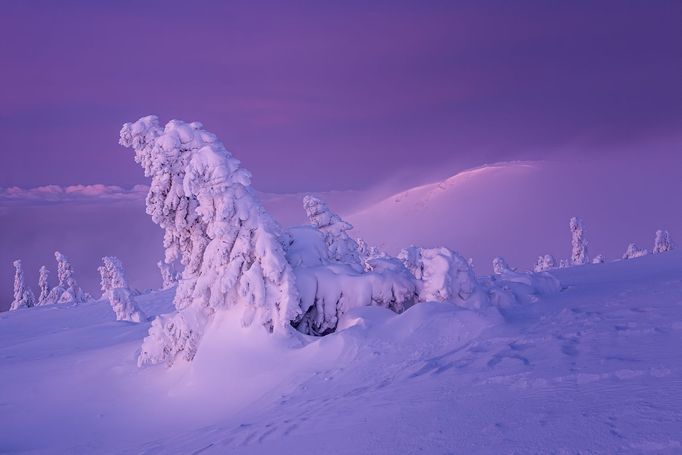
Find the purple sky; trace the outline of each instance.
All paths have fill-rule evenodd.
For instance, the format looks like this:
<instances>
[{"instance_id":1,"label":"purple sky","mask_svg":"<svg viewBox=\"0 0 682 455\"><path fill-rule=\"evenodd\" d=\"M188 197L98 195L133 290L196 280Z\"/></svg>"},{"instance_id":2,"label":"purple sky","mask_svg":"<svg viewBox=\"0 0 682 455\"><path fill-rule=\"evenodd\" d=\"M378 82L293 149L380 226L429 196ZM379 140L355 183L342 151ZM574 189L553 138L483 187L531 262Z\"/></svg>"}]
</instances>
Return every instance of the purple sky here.
<instances>
[{"instance_id":1,"label":"purple sky","mask_svg":"<svg viewBox=\"0 0 682 455\"><path fill-rule=\"evenodd\" d=\"M517 159L554 159L587 164L598 159L611 188L620 184L621 175L603 164L612 160L636 170L646 160L666 167L668 179L682 171L679 155L682 138L682 7L680 1L534 2L508 1L438 2L262 2L4 1L0 18L0 129L3 141L0 187L21 186L103 184L127 187L146 182L131 153L116 144L121 124L152 113L166 121L172 118L203 121L252 172L258 190L280 192L362 189L389 184L400 187L450 175L458 170L488 162ZM31 209L0 199L0 272L11 286L10 260L19 255L31 269L50 260L53 248L86 250L72 254L75 262L96 280L93 258L112 253L148 271L157 259L145 257L143 268L131 247L159 233L152 224L136 218L134 232L126 232L125 217L143 213L141 206L120 204L112 210L109 198L84 204L71 200L63 208L44 209L32 198ZM657 173L648 171L629 183L653 194L666 186ZM107 239L106 226L115 226L116 242ZM50 239L37 227L50 223ZM0 309L8 293L0 291Z\"/></svg>"},{"instance_id":2,"label":"purple sky","mask_svg":"<svg viewBox=\"0 0 682 455\"><path fill-rule=\"evenodd\" d=\"M57 184L102 183L128 186L144 181L138 168L116 142L120 124L153 112L163 119L199 120L218 134L254 174L257 187L266 191L320 190L367 186L384 179L418 171L469 166L511 158L535 159L563 153L617 154L623 145L679 138L682 115L682 98L679 81L682 76L682 4L678 1L616 1L606 2L300 2L162 2L22 1L5 2L0 20L1 62L0 121L5 155L0 172L0 186Z\"/></svg>"}]
</instances>

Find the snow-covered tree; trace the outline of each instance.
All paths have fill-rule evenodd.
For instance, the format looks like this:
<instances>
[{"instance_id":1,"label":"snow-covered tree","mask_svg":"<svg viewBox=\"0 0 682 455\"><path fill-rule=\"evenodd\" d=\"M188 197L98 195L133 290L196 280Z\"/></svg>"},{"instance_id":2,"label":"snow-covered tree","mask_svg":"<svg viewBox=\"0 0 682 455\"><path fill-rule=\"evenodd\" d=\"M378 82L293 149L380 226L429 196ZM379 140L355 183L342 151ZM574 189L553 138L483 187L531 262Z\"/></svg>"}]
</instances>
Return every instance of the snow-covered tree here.
<instances>
[{"instance_id":1,"label":"snow-covered tree","mask_svg":"<svg viewBox=\"0 0 682 455\"><path fill-rule=\"evenodd\" d=\"M550 254L546 254L543 256L539 256L533 268L533 272L542 272L556 267L557 266L555 258Z\"/></svg>"},{"instance_id":2,"label":"snow-covered tree","mask_svg":"<svg viewBox=\"0 0 682 455\"><path fill-rule=\"evenodd\" d=\"M291 242L287 250L287 261L293 266L303 314L293 325L297 330L310 335L324 335L335 331L341 315L355 307L373 305L382 306L399 314L414 303L416 295L416 284L414 279L399 260L387 256L375 257L366 261L366 269L362 270L330 259L324 233L312 226L302 226L289 229Z\"/></svg>"},{"instance_id":3,"label":"snow-covered tree","mask_svg":"<svg viewBox=\"0 0 682 455\"><path fill-rule=\"evenodd\" d=\"M494 274L498 275L507 272L513 271L504 258L500 257L495 257L492 262L493 270Z\"/></svg>"},{"instance_id":4,"label":"snow-covered tree","mask_svg":"<svg viewBox=\"0 0 682 455\"><path fill-rule=\"evenodd\" d=\"M671 238L670 233L666 230L657 230L655 238L655 242L653 250L654 254L660 253L667 252L672 250L674 245Z\"/></svg>"},{"instance_id":5,"label":"snow-covered tree","mask_svg":"<svg viewBox=\"0 0 682 455\"><path fill-rule=\"evenodd\" d=\"M38 300L38 305L44 305L49 303L49 296L50 292L48 279L49 271L46 266L42 265L39 270L39 286L40 292Z\"/></svg>"},{"instance_id":6,"label":"snow-covered tree","mask_svg":"<svg viewBox=\"0 0 682 455\"><path fill-rule=\"evenodd\" d=\"M570 263L569 263L568 259L561 259L559 263L559 268L566 268L570 267Z\"/></svg>"},{"instance_id":7,"label":"snow-covered tree","mask_svg":"<svg viewBox=\"0 0 682 455\"><path fill-rule=\"evenodd\" d=\"M310 223L324 234L326 243L332 260L347 264L360 266L360 260L358 250L358 244L350 237L348 233L354 226L344 221L336 214L329 209L325 202L318 198L310 195L306 195L303 200L304 209Z\"/></svg>"},{"instance_id":8,"label":"snow-covered tree","mask_svg":"<svg viewBox=\"0 0 682 455\"><path fill-rule=\"evenodd\" d=\"M627 248L622 258L625 259L631 259L641 257L649 254L648 249L641 249L634 243L630 243Z\"/></svg>"},{"instance_id":9,"label":"snow-covered tree","mask_svg":"<svg viewBox=\"0 0 682 455\"><path fill-rule=\"evenodd\" d=\"M570 219L569 225L572 236L572 243L571 264L576 265L583 265L589 263L588 250L588 242L585 235L585 229L583 221L580 218L574 217Z\"/></svg>"},{"instance_id":10,"label":"snow-covered tree","mask_svg":"<svg viewBox=\"0 0 682 455\"><path fill-rule=\"evenodd\" d=\"M21 260L18 259L13 262L15 268L14 289L14 294L13 292L14 299L11 304L10 310L16 310L22 308L32 308L35 304L35 298L33 293L30 289L26 287L24 280L24 275Z\"/></svg>"},{"instance_id":11,"label":"snow-covered tree","mask_svg":"<svg viewBox=\"0 0 682 455\"><path fill-rule=\"evenodd\" d=\"M50 290L48 298L45 302L54 303L81 303L91 299L90 295L83 291L78 285L74 277L74 271L67 257L58 251L55 251L55 257L57 264L58 285Z\"/></svg>"},{"instance_id":12,"label":"snow-covered tree","mask_svg":"<svg viewBox=\"0 0 682 455\"><path fill-rule=\"evenodd\" d=\"M488 302L487 296L480 286L467 260L459 254L444 247L438 248L421 248L412 246L401 251L398 257L417 280L418 300L422 302L433 301L443 302L448 301L470 309L479 309Z\"/></svg>"},{"instance_id":13,"label":"snow-covered tree","mask_svg":"<svg viewBox=\"0 0 682 455\"><path fill-rule=\"evenodd\" d=\"M592 261L593 264L601 264L606 262L606 259L604 255L602 254L600 254L596 256Z\"/></svg>"},{"instance_id":14,"label":"snow-covered tree","mask_svg":"<svg viewBox=\"0 0 682 455\"><path fill-rule=\"evenodd\" d=\"M156 263L160 271L162 279L162 289L168 289L178 284L179 275L176 271L173 263L169 264L162 260Z\"/></svg>"},{"instance_id":15,"label":"snow-covered tree","mask_svg":"<svg viewBox=\"0 0 682 455\"><path fill-rule=\"evenodd\" d=\"M251 187L251 176L212 133L205 130L199 122L190 123L174 120L161 127L156 116L149 116L123 126L120 135L120 144L135 150L135 158L152 182L146 200L146 211L164 230L165 262L180 260L184 268L174 301L177 312L155 319L138 358L139 365L165 362L170 365L179 357L189 361L194 358L206 326L216 312L233 306L241 307L243 325L259 324L271 331L284 331L301 316L294 272L285 257L284 238L281 229L261 205Z\"/></svg>"},{"instance_id":16,"label":"snow-covered tree","mask_svg":"<svg viewBox=\"0 0 682 455\"><path fill-rule=\"evenodd\" d=\"M139 323L147 320L146 316L139 308L129 287L123 268L121 261L115 257L102 257L103 265L98 268L101 276L101 289L103 293L103 297L109 301L115 314L117 320L135 322Z\"/></svg>"}]
</instances>

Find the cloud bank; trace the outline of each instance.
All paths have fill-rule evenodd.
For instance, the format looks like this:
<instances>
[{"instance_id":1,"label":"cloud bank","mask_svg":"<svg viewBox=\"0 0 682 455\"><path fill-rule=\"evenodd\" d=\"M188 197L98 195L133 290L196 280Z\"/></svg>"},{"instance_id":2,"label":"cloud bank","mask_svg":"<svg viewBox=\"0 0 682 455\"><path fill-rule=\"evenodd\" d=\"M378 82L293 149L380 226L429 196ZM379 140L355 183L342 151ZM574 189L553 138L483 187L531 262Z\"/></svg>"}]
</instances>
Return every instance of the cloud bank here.
<instances>
[{"instance_id":1,"label":"cloud bank","mask_svg":"<svg viewBox=\"0 0 682 455\"><path fill-rule=\"evenodd\" d=\"M138 202L143 201L148 191L149 187L145 185L136 185L130 188L125 188L120 186L100 184L84 185L65 186L55 185L48 185L29 188L21 188L16 186L0 188L0 203L13 204L27 204L82 203L91 203L119 201Z\"/></svg>"}]
</instances>

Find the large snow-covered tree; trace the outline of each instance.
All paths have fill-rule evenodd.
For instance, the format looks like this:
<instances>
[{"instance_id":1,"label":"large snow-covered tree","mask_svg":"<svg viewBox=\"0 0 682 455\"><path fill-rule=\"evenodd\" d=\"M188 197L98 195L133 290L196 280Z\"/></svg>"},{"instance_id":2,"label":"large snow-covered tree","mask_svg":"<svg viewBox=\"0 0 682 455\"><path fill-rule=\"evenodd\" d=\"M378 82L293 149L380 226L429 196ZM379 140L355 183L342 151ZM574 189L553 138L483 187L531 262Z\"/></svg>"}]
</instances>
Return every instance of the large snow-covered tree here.
<instances>
[{"instance_id":1,"label":"large snow-covered tree","mask_svg":"<svg viewBox=\"0 0 682 455\"><path fill-rule=\"evenodd\" d=\"M81 303L90 299L90 295L81 289L74 278L74 272L70 262L66 256L58 251L54 252L57 263L57 267L58 285L51 289L47 301L50 303Z\"/></svg>"},{"instance_id":2,"label":"large snow-covered tree","mask_svg":"<svg viewBox=\"0 0 682 455\"><path fill-rule=\"evenodd\" d=\"M115 314L117 320L135 322L139 323L148 320L138 306L129 287L123 268L121 261L115 257L102 257L103 265L98 268L101 276L101 289L103 293L102 297L109 301Z\"/></svg>"},{"instance_id":3,"label":"large snow-covered tree","mask_svg":"<svg viewBox=\"0 0 682 455\"><path fill-rule=\"evenodd\" d=\"M49 271L46 266L42 265L39 270L39 286L40 292L38 300L38 305L44 305L50 303L54 303L49 301L49 296L50 292L48 279L49 275Z\"/></svg>"},{"instance_id":4,"label":"large snow-covered tree","mask_svg":"<svg viewBox=\"0 0 682 455\"><path fill-rule=\"evenodd\" d=\"M570 220L569 225L572 236L572 241L571 264L574 265L583 265L589 263L588 248L588 242L585 235L585 227L582 219L573 216Z\"/></svg>"},{"instance_id":5,"label":"large snow-covered tree","mask_svg":"<svg viewBox=\"0 0 682 455\"><path fill-rule=\"evenodd\" d=\"M667 230L657 230L656 232L653 253L656 254L671 251L673 248L673 242L671 236Z\"/></svg>"},{"instance_id":6,"label":"large snow-covered tree","mask_svg":"<svg viewBox=\"0 0 682 455\"><path fill-rule=\"evenodd\" d=\"M162 260L156 263L160 271L162 279L162 289L168 289L178 284L179 275L175 269L174 263L169 264Z\"/></svg>"},{"instance_id":7,"label":"large snow-covered tree","mask_svg":"<svg viewBox=\"0 0 682 455\"><path fill-rule=\"evenodd\" d=\"M488 298L485 292L480 286L468 261L459 254L444 247L438 248L421 248L412 246L401 251L398 257L417 280L418 300L422 302L433 301L443 302L448 301L469 309L478 309L488 303Z\"/></svg>"},{"instance_id":8,"label":"large snow-covered tree","mask_svg":"<svg viewBox=\"0 0 682 455\"><path fill-rule=\"evenodd\" d=\"M340 218L341 217L331 211L325 202L318 198L310 195L306 195L303 200L304 209L311 225L318 229L324 234L326 243L329 250L330 258L335 261L356 266L361 266L358 250L358 244L349 236L348 231L352 230L353 226Z\"/></svg>"},{"instance_id":9,"label":"large snow-covered tree","mask_svg":"<svg viewBox=\"0 0 682 455\"><path fill-rule=\"evenodd\" d=\"M286 260L281 229L261 205L251 187L251 176L212 133L207 132L199 122L187 123L173 119L162 128L156 116L148 116L124 125L120 133L120 144L135 150L135 158L152 182L146 200L146 211L164 230L165 261L180 260L184 268L174 301L177 312L155 319L138 358L139 365L165 362L170 365L179 357L189 360L194 358L206 326L216 311L235 306L241 307L241 319L244 326L259 324L271 331L283 331L302 315L293 270Z\"/></svg>"},{"instance_id":10,"label":"large snow-covered tree","mask_svg":"<svg viewBox=\"0 0 682 455\"><path fill-rule=\"evenodd\" d=\"M23 269L21 260L17 259L13 263L15 270L13 293L14 300L11 303L10 310L16 310L22 308L32 308L35 304L35 298L33 292L25 285Z\"/></svg>"}]
</instances>

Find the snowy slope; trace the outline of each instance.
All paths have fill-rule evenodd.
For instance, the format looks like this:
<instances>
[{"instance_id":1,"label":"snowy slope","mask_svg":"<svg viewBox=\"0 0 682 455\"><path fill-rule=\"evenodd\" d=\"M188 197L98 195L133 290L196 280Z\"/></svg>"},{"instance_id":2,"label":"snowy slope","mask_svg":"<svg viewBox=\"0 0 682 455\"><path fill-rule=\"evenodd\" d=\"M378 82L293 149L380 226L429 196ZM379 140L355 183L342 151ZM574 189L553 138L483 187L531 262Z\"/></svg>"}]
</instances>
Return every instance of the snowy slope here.
<instances>
[{"instance_id":1,"label":"snowy slope","mask_svg":"<svg viewBox=\"0 0 682 455\"><path fill-rule=\"evenodd\" d=\"M491 260L499 255L505 257L512 266L528 270L539 255L550 253L557 258L567 258L570 252L569 218L579 216L585 220L591 255L605 254L607 258L620 258L629 243L633 241L650 249L657 229L667 229L674 233L682 230L682 211L668 209L659 202L661 195L679 193L682 189L682 179L678 179L679 170L661 170L661 180L651 187L640 184L642 172L658 172L645 169L633 169L616 162L592 162L587 165L545 161L526 162L503 162L463 171L443 180L401 191L354 212L342 212L345 219L355 226L354 234L394 254L410 244L428 247L446 246L474 259L479 273L491 273ZM605 182L604 174L619 174L623 180Z\"/></svg>"},{"instance_id":2,"label":"snowy slope","mask_svg":"<svg viewBox=\"0 0 682 455\"><path fill-rule=\"evenodd\" d=\"M135 354L148 326L115 321L106 302L33 308L0 315L0 453L256 454L261 453L395 454L400 453L575 453L579 451L602 453L680 453L682 442L682 251L625 261L566 269L555 272L567 288L561 293L506 310L504 314L467 312L448 304L419 304L398 316L380 308L366 307L346 316L341 332L319 339L279 339L256 329L242 330L229 314L215 322L193 364L136 369ZM151 315L169 310L172 290L141 297L143 310Z\"/></svg>"}]
</instances>

